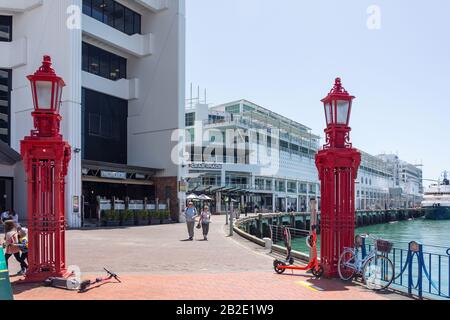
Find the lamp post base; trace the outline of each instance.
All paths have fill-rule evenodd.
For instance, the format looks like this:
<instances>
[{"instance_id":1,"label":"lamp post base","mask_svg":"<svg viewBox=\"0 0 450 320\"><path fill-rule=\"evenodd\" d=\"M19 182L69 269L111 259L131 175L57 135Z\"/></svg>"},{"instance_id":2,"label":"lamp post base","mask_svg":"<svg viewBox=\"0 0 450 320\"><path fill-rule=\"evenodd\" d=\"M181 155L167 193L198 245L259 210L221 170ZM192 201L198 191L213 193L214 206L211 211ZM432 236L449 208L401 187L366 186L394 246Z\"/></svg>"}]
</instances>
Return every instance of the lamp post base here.
<instances>
[{"instance_id":1,"label":"lamp post base","mask_svg":"<svg viewBox=\"0 0 450 320\"><path fill-rule=\"evenodd\" d=\"M29 284L36 283L42 283L49 278L68 278L73 275L73 274L67 271L68 270L64 270L60 272L49 272L31 273L27 273L24 279L23 279L18 282L23 283L31 283Z\"/></svg>"}]
</instances>

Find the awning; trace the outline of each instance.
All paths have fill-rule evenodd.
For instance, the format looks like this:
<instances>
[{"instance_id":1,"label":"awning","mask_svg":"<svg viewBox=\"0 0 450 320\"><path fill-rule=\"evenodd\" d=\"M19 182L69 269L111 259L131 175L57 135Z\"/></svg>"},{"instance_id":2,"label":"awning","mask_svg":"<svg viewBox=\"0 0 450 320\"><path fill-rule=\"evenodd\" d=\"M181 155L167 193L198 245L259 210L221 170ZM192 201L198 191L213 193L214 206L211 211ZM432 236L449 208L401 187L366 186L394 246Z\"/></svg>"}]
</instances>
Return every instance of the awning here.
<instances>
[{"instance_id":1,"label":"awning","mask_svg":"<svg viewBox=\"0 0 450 320\"><path fill-rule=\"evenodd\" d=\"M2 141L0 141L0 164L3 165L13 165L22 160L22 158L20 154L13 149L7 144Z\"/></svg>"},{"instance_id":2,"label":"awning","mask_svg":"<svg viewBox=\"0 0 450 320\"><path fill-rule=\"evenodd\" d=\"M102 162L86 160L82 160L82 182L91 182L115 184L140 185L150 186L155 185L151 178L159 171L163 171L160 169L150 168Z\"/></svg>"}]
</instances>

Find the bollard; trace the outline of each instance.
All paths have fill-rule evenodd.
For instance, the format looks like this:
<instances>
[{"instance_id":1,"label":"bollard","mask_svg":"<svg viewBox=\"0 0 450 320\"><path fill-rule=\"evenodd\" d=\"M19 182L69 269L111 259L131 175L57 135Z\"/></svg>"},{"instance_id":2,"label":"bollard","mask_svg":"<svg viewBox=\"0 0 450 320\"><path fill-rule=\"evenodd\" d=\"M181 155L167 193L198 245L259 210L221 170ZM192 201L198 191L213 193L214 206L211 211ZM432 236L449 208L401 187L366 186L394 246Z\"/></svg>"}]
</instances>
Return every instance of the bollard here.
<instances>
[{"instance_id":1,"label":"bollard","mask_svg":"<svg viewBox=\"0 0 450 320\"><path fill-rule=\"evenodd\" d=\"M259 214L258 217L258 227L259 237L262 237L263 235L263 219L262 214Z\"/></svg>"},{"instance_id":2,"label":"bollard","mask_svg":"<svg viewBox=\"0 0 450 320\"><path fill-rule=\"evenodd\" d=\"M271 254L272 252L272 246L273 244L272 239L268 238L263 238L263 239L265 243L265 249L269 251Z\"/></svg>"}]
</instances>

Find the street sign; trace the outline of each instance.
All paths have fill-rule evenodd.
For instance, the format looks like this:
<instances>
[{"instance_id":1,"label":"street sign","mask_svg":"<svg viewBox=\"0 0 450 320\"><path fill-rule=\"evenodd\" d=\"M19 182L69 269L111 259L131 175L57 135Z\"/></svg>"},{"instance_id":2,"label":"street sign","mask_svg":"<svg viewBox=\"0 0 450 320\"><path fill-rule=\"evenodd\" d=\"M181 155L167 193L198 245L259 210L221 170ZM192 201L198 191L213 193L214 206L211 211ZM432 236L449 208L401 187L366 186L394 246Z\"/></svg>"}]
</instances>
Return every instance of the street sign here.
<instances>
[{"instance_id":1,"label":"street sign","mask_svg":"<svg viewBox=\"0 0 450 320\"><path fill-rule=\"evenodd\" d=\"M4 255L3 249L0 248L0 301L3 300L13 300L13 298L10 281L9 278L9 274Z\"/></svg>"}]
</instances>

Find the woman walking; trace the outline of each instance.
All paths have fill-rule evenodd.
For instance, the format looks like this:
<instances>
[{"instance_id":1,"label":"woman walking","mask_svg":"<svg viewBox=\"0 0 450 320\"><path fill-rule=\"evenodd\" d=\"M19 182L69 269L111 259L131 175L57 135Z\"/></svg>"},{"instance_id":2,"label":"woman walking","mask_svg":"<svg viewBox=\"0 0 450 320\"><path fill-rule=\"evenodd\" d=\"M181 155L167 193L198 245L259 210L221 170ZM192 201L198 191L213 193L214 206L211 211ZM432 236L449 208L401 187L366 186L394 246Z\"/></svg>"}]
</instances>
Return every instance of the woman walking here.
<instances>
[{"instance_id":1,"label":"woman walking","mask_svg":"<svg viewBox=\"0 0 450 320\"><path fill-rule=\"evenodd\" d=\"M209 231L209 226L211 222L211 214L208 206L204 206L204 207L200 215L200 219L199 222L202 226L202 227L204 239L206 241L209 239L207 239Z\"/></svg>"}]
</instances>

